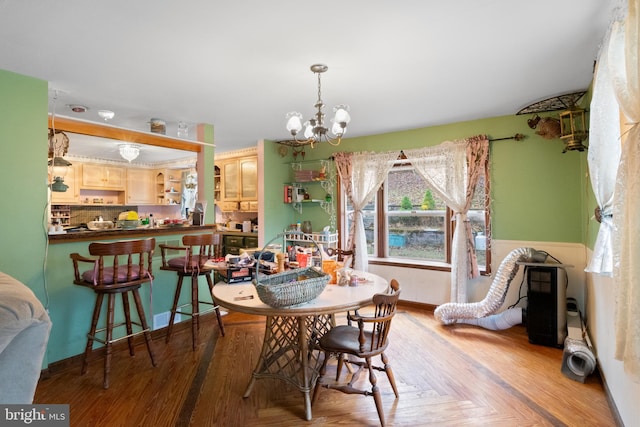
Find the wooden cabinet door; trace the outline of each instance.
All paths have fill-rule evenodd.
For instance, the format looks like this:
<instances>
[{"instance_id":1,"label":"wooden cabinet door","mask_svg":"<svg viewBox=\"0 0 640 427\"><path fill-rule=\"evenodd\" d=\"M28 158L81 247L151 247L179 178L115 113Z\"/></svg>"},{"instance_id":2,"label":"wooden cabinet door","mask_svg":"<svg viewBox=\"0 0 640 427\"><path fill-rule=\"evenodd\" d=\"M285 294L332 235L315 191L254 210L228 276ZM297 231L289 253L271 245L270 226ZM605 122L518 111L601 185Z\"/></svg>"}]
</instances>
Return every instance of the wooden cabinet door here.
<instances>
[{"instance_id":1,"label":"wooden cabinet door","mask_svg":"<svg viewBox=\"0 0 640 427\"><path fill-rule=\"evenodd\" d=\"M103 173L105 180L105 187L116 190L125 190L126 174L126 169L119 167L115 167L105 166Z\"/></svg>"},{"instance_id":2,"label":"wooden cabinet door","mask_svg":"<svg viewBox=\"0 0 640 427\"><path fill-rule=\"evenodd\" d=\"M115 190L125 190L125 169L120 167L107 166L91 164L84 164L82 170L82 187Z\"/></svg>"},{"instance_id":3,"label":"wooden cabinet door","mask_svg":"<svg viewBox=\"0 0 640 427\"><path fill-rule=\"evenodd\" d=\"M239 160L240 180L240 200L257 200L258 196L257 161L257 157L250 157L252 158L241 159Z\"/></svg>"},{"instance_id":4,"label":"wooden cabinet door","mask_svg":"<svg viewBox=\"0 0 640 427\"><path fill-rule=\"evenodd\" d=\"M82 185L85 187L95 187L100 188L104 187L103 167L96 165L89 164L85 164L82 168Z\"/></svg>"},{"instance_id":5,"label":"wooden cabinet door","mask_svg":"<svg viewBox=\"0 0 640 427\"><path fill-rule=\"evenodd\" d=\"M127 203L132 204L155 204L155 171L148 169L127 169L126 194Z\"/></svg>"},{"instance_id":6,"label":"wooden cabinet door","mask_svg":"<svg viewBox=\"0 0 640 427\"><path fill-rule=\"evenodd\" d=\"M239 177L238 164L237 160L231 160L233 161L226 162L221 165L222 173L221 177L222 185L222 201L231 201L238 200L239 196Z\"/></svg>"}]
</instances>

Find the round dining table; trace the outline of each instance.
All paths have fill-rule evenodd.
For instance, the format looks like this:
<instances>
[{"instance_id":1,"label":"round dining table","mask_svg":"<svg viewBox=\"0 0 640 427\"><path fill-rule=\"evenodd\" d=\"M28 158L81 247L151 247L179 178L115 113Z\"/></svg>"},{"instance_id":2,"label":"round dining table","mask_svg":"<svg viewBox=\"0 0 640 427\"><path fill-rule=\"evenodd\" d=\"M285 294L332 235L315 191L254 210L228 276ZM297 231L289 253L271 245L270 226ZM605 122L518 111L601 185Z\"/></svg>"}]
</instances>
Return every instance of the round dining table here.
<instances>
[{"instance_id":1,"label":"round dining table","mask_svg":"<svg viewBox=\"0 0 640 427\"><path fill-rule=\"evenodd\" d=\"M257 379L264 378L277 378L293 384L304 394L306 420L312 420L311 403L311 392L315 385L321 363L320 352L315 350L317 340L335 324L335 314L357 309L372 304L372 298L375 293L388 293L389 285L387 280L377 275L360 270L352 273L359 278L357 286L340 286L328 283L319 296L309 302L287 307L271 307L260 300L253 283L217 283L213 288L213 297L217 304L230 310L250 314L266 316L266 325L261 354L244 394L245 398L249 396Z\"/></svg>"}]
</instances>

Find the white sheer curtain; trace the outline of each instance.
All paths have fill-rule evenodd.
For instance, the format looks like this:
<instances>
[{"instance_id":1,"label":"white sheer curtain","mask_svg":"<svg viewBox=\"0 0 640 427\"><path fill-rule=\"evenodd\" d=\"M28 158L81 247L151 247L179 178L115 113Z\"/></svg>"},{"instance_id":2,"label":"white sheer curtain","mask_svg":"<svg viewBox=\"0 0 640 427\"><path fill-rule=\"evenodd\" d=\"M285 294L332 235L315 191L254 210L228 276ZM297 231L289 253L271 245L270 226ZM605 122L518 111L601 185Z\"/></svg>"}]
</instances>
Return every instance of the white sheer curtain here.
<instances>
[{"instance_id":1,"label":"white sheer curtain","mask_svg":"<svg viewBox=\"0 0 640 427\"><path fill-rule=\"evenodd\" d=\"M345 186L345 190L354 210L354 216L348 242L348 248L352 249L355 245L354 268L363 271L368 271L368 262L366 238L363 220L362 210L372 200L380 186L386 178L388 173L398 156L399 152L374 153L370 152L359 152L357 153L336 153L335 160L337 172Z\"/></svg>"},{"instance_id":2,"label":"white sheer curtain","mask_svg":"<svg viewBox=\"0 0 640 427\"><path fill-rule=\"evenodd\" d=\"M467 258L468 244L465 231L466 217L466 190L467 186L466 155L467 142L463 141L446 141L436 146L408 150L404 150L406 157L427 182L430 188L448 207L456 212L454 236L452 244L451 297L451 302L467 302L466 287L469 272Z\"/></svg>"},{"instance_id":3,"label":"white sheer curtain","mask_svg":"<svg viewBox=\"0 0 640 427\"><path fill-rule=\"evenodd\" d=\"M612 31L610 49L610 64L624 64L624 67L611 68L613 75L613 86L621 109L631 126L622 145L622 149L615 189L613 216L615 226L613 243L614 281L617 287L616 334L616 359L623 361L625 372L637 382L640 382L640 220L640 132L640 69L639 56L640 0L629 0L627 17L623 25L615 23Z\"/></svg>"},{"instance_id":4,"label":"white sheer curtain","mask_svg":"<svg viewBox=\"0 0 640 427\"><path fill-rule=\"evenodd\" d=\"M620 157L620 129L618 105L611 79L611 69L619 68L621 64L610 64L609 57L610 32L604 42L599 56L597 69L593 87L593 94L590 109L590 121L588 158L589 172L592 188L599 208L601 212L601 222L592 257L585 271L611 277L613 270L612 233L613 229L612 215L615 181Z\"/></svg>"}]
</instances>

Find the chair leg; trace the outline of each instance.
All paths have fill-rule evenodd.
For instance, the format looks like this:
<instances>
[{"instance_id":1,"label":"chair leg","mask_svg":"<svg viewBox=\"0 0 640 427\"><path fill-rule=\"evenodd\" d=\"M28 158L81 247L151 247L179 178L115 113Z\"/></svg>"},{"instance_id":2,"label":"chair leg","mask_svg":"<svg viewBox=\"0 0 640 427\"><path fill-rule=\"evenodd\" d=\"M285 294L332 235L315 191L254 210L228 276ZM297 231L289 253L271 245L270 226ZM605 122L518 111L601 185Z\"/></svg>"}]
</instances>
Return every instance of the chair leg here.
<instances>
[{"instance_id":1,"label":"chair leg","mask_svg":"<svg viewBox=\"0 0 640 427\"><path fill-rule=\"evenodd\" d=\"M122 297L123 305L123 309L125 317L125 321L128 338L128 344L130 356L134 356L135 352L134 351L134 340L132 335L133 331L130 312L130 308L128 292L121 293Z\"/></svg>"},{"instance_id":2,"label":"chair leg","mask_svg":"<svg viewBox=\"0 0 640 427\"><path fill-rule=\"evenodd\" d=\"M115 295L111 293L106 297L108 298L107 319L106 334L105 343L106 351L104 365L104 373L103 388L108 390L109 386L109 375L111 366L112 350L113 330L114 322L115 300Z\"/></svg>"},{"instance_id":3,"label":"chair leg","mask_svg":"<svg viewBox=\"0 0 640 427\"><path fill-rule=\"evenodd\" d=\"M199 276L196 274L192 274L191 278L192 304L192 346L193 350L196 350L198 341L199 317L199 307L198 284L198 280Z\"/></svg>"},{"instance_id":4,"label":"chair leg","mask_svg":"<svg viewBox=\"0 0 640 427\"><path fill-rule=\"evenodd\" d=\"M147 348L153 367L157 366L156 363L151 345L152 339L150 329L148 325L143 307L138 289L134 289L133 292L134 299L138 314L144 333Z\"/></svg>"},{"instance_id":5,"label":"chair leg","mask_svg":"<svg viewBox=\"0 0 640 427\"><path fill-rule=\"evenodd\" d=\"M97 326L104 297L104 294L100 293L96 293L96 300L92 317L92 321L89 333L87 335L87 342L82 366L81 371L81 375L83 375L87 372L88 364L88 360L93 348L94 339L96 332Z\"/></svg>"},{"instance_id":6,"label":"chair leg","mask_svg":"<svg viewBox=\"0 0 640 427\"><path fill-rule=\"evenodd\" d=\"M212 293L214 284L211 277L211 273L207 274L206 273L206 277L209 288L212 301L213 305L214 305L218 323L220 330L222 336L225 336L225 332L223 323L219 307L213 298L213 294Z\"/></svg>"},{"instance_id":7,"label":"chair leg","mask_svg":"<svg viewBox=\"0 0 640 427\"><path fill-rule=\"evenodd\" d=\"M388 362L388 358L384 353L381 353L381 358L384 365L384 369L386 373L393 390L396 398L400 397L399 396L399 395L395 381L395 379L391 366Z\"/></svg>"},{"instance_id":8,"label":"chair leg","mask_svg":"<svg viewBox=\"0 0 640 427\"><path fill-rule=\"evenodd\" d=\"M316 384L315 385L311 403L313 406L317 400L319 394L319 390L321 387L321 380L324 376L326 373L326 366L330 355L326 352L324 352L324 359L319 371L319 374L316 380Z\"/></svg>"},{"instance_id":9,"label":"chair leg","mask_svg":"<svg viewBox=\"0 0 640 427\"><path fill-rule=\"evenodd\" d=\"M178 280L176 290L174 295L174 299L173 304L171 311L169 323L167 328L166 343L169 343L174 323L178 304L182 286L183 279L182 275L178 274Z\"/></svg>"},{"instance_id":10,"label":"chair leg","mask_svg":"<svg viewBox=\"0 0 640 427\"><path fill-rule=\"evenodd\" d=\"M377 385L377 379L375 375L373 366L372 365L371 358L366 358L366 365L369 372L369 379L372 386L372 393L380 421L382 427L386 426L385 425L384 411L383 411L381 395L379 388Z\"/></svg>"},{"instance_id":11,"label":"chair leg","mask_svg":"<svg viewBox=\"0 0 640 427\"><path fill-rule=\"evenodd\" d=\"M337 362L336 381L338 381L339 380L344 363L344 355L343 353L339 353L337 357Z\"/></svg>"}]
</instances>

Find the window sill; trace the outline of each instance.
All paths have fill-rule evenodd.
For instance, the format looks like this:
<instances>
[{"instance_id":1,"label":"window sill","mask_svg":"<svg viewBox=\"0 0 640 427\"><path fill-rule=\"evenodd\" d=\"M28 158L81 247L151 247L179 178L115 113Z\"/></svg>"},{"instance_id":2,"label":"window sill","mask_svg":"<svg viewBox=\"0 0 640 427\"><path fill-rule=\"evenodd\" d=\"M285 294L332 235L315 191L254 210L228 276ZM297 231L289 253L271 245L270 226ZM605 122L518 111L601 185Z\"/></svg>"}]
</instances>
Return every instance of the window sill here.
<instances>
[{"instance_id":1,"label":"window sill","mask_svg":"<svg viewBox=\"0 0 640 427\"><path fill-rule=\"evenodd\" d=\"M368 265L377 265L392 266L396 267L438 271L451 272L451 265L445 262L412 260L397 258L384 258L372 257L370 256L368 260ZM480 268L480 274L484 276L491 275L482 268Z\"/></svg>"},{"instance_id":2,"label":"window sill","mask_svg":"<svg viewBox=\"0 0 640 427\"><path fill-rule=\"evenodd\" d=\"M451 265L445 262L429 261L412 260L400 258L387 258L369 257L368 262L371 265L384 265L408 268L425 269L451 272Z\"/></svg>"}]
</instances>

